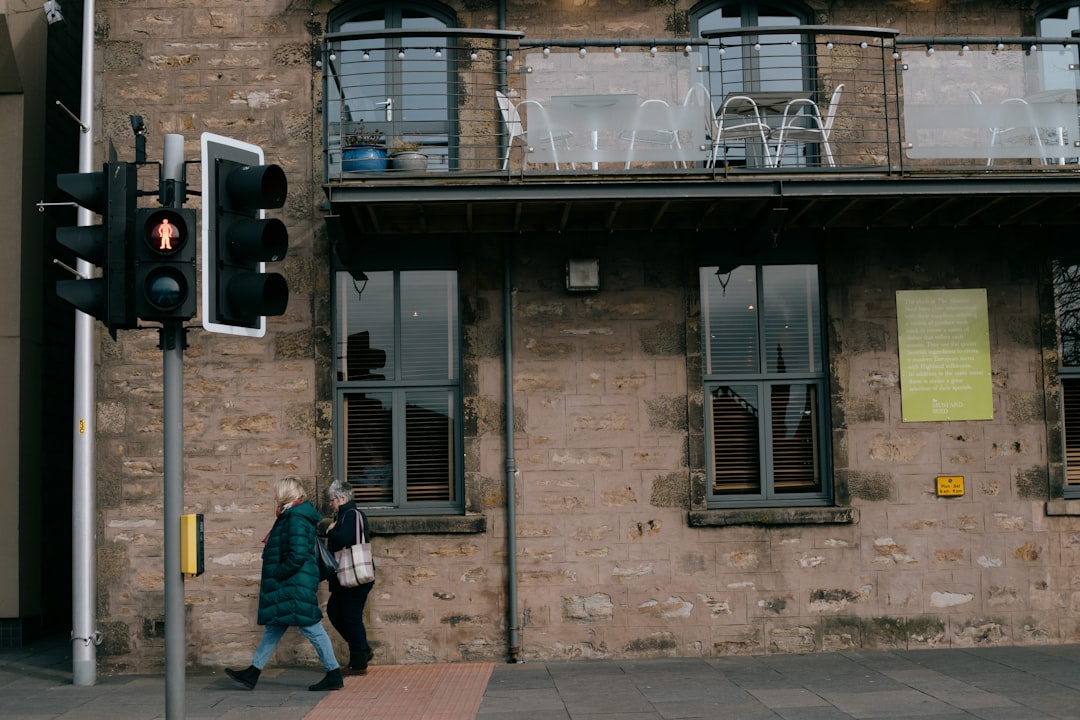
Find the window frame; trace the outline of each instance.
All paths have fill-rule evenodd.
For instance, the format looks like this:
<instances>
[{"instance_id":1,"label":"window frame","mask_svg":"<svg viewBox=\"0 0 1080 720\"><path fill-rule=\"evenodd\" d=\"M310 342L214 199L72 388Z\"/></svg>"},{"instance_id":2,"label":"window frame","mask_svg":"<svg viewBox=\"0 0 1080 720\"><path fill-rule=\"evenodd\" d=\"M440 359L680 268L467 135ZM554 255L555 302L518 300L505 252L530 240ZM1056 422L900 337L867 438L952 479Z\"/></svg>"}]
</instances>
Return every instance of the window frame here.
<instances>
[{"instance_id":1,"label":"window frame","mask_svg":"<svg viewBox=\"0 0 1080 720\"><path fill-rule=\"evenodd\" d=\"M698 269L701 297L702 407L705 472L705 509L765 507L811 507L830 506L835 502L831 467L828 371L823 272L820 263L811 262L746 262L755 268L757 316L756 340L761 358L754 373L733 370L710 372L708 338L712 324L709 317L708 289L704 284L725 265L703 265ZM816 369L770 371L763 353L768 334L762 330L762 317L768 313L764 300L766 291L761 280L765 269L771 266L796 265L812 266L816 272L816 338L820 351ZM713 391L720 387L749 387L758 388L757 435L759 480L757 492L735 493L716 493L716 425L713 418ZM814 394L812 411L814 469L821 488L812 492L777 492L775 485L776 449L773 442L771 403L773 393L777 387L802 385Z\"/></svg>"},{"instance_id":2,"label":"window frame","mask_svg":"<svg viewBox=\"0 0 1080 720\"><path fill-rule=\"evenodd\" d=\"M376 129L384 132L387 138L404 145L416 143L429 155L444 154L447 167L456 167L458 156L458 98L460 94L457 77L459 72L458 59L450 43L445 40L441 63L445 68L442 83L446 97L445 107L446 117L441 119L407 120L398 116L408 111L408 104L400 101L405 96L400 89L406 85L409 71L402 71L394 47L357 46L352 48L342 47L337 72L342 72L346 64L345 54L362 50L372 53L372 61L383 68L382 79L388 96L396 101L393 110L394 120L388 122L383 118L362 117L369 110L357 109L352 121L357 123L363 120L367 129ZM413 1L372 3L352 2L334 8L327 16L328 32L344 32L346 24L381 13L383 29L399 29L405 26L404 17L406 13L421 14L447 28L456 26L456 14L451 8L436 2ZM323 76L323 96L326 100L326 110L323 114L324 138L332 135L331 126L346 119L337 117L349 103L332 66ZM425 45L439 42L435 39L429 38L422 41ZM431 72L413 69L412 73ZM408 52L410 45L399 48Z\"/></svg>"},{"instance_id":3,"label":"window frame","mask_svg":"<svg viewBox=\"0 0 1080 720\"><path fill-rule=\"evenodd\" d=\"M1051 261L1051 278L1057 355L1058 361L1057 373L1060 390L1058 399L1060 423L1060 460L1062 464L1062 496L1066 499L1080 499L1080 260L1059 258ZM1074 268L1077 299L1072 321L1066 326L1063 322L1059 276L1062 267ZM1070 469L1070 455L1076 458ZM1070 473L1076 477L1071 484L1069 480ZM1066 349L1066 345L1072 346L1071 350ZM1071 359L1076 364L1068 364ZM1071 418L1077 422L1070 423Z\"/></svg>"},{"instance_id":4,"label":"window frame","mask_svg":"<svg viewBox=\"0 0 1080 720\"><path fill-rule=\"evenodd\" d=\"M365 273L387 272L392 274L393 349L387 360L385 379L349 380L344 371L344 360L337 357L337 349L345 346L348 303L338 291L339 279L357 281L358 271L338 266L333 269L332 344L335 351L331 365L333 408L333 462L335 477L348 481L348 455L350 441L346 402L346 397L367 392L376 396L389 395L392 400L392 502L362 502L359 490L353 490L358 505L371 515L462 515L465 510L462 350L463 334L460 275L456 268L440 267L387 267L382 270L370 270ZM448 379L402 379L391 364L400 367L402 337L401 324L401 300L404 276L416 272L427 272L433 270L450 273L457 302L452 307L453 336L446 354L452 365ZM408 500L408 456L406 452L406 399L409 395L429 391L449 392L451 435L448 446L450 471L454 477L446 479L450 496L448 500Z\"/></svg>"}]
</instances>

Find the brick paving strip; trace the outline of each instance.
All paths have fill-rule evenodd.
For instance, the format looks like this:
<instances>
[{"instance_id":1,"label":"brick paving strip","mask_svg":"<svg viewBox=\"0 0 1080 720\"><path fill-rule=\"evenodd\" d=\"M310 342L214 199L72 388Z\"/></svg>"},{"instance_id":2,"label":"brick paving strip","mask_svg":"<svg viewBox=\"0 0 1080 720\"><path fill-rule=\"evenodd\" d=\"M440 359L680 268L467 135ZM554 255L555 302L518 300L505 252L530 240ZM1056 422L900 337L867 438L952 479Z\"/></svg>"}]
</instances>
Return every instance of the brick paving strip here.
<instances>
[{"instance_id":1,"label":"brick paving strip","mask_svg":"<svg viewBox=\"0 0 1080 720\"><path fill-rule=\"evenodd\" d=\"M390 666L371 666L366 676L346 676L344 689L330 693L305 716L305 720L415 720L475 720L493 669L494 663L448 663Z\"/></svg>"}]
</instances>

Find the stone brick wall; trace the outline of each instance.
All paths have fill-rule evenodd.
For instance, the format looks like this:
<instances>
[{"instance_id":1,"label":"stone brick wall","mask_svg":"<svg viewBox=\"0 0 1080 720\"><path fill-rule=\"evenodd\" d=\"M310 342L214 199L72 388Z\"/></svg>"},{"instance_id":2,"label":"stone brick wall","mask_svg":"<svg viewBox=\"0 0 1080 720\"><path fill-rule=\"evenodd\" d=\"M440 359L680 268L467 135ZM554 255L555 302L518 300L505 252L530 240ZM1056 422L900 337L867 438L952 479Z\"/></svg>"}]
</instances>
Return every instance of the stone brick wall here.
<instances>
[{"instance_id":1,"label":"stone brick wall","mask_svg":"<svg viewBox=\"0 0 1080 720\"><path fill-rule=\"evenodd\" d=\"M697 655L1078 640L1073 584L1079 523L1044 514L1049 478L1045 347L1040 334L1046 310L1035 258L1012 250L1009 234L984 242L953 243L951 238L884 237L868 230L866 236L831 238L826 258L834 474L840 498L858 510L855 524L690 528L691 480L702 472L696 244L725 238L588 235L514 238L512 259L514 428L522 654L525 659ZM196 158L199 134L207 130L260 145L289 177L289 254L281 269L291 286L289 309L260 340L190 331L184 366L185 510L206 515L206 574L186 581L189 662L212 667L248 663L261 631L254 623L262 538L273 520L272 483L284 474L299 474L318 501L332 476L332 445L329 251L321 219L319 76L313 62L330 4L106 2L98 3L99 141L112 137L123 159L132 159L128 114L145 115L154 160L166 132L186 135L188 157ZM487 515L486 533L380 536L374 542L380 575L367 614L377 663L507 658L507 543L503 383L502 244L503 237L478 239L464 247L461 274L464 332L467 510ZM99 615L104 660L118 671L150 671L163 664L161 357L156 334L148 329L101 337L98 389ZM894 293L901 288L987 287L990 306L995 412L993 422L901 424ZM508 2L509 24L536 36L644 36L684 31L686 4L641 0L617 5ZM818 22L902 27L911 34L943 33L959 24L1011 35L1028 30L1025 12L953 3L950 8L867 4L820 8ZM567 294L563 263L572 256L600 257L602 288L598 294ZM274 662L315 664L314 652L298 635L288 634ZM458 4L463 25L494 27L495 2ZM943 501L932 494L936 474L963 474L968 495Z\"/></svg>"}]
</instances>

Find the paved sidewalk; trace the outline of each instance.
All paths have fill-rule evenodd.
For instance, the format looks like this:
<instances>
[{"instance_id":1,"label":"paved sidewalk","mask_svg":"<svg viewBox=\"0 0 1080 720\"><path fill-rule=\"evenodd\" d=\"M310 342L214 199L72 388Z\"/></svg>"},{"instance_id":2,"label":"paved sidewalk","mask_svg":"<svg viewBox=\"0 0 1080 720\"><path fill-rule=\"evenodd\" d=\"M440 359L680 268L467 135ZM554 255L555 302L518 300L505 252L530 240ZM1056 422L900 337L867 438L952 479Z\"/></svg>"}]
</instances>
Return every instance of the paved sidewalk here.
<instances>
[{"instance_id":1,"label":"paved sidewalk","mask_svg":"<svg viewBox=\"0 0 1080 720\"><path fill-rule=\"evenodd\" d=\"M305 688L323 676L318 669L267 667L254 691L245 691L218 671L193 672L185 677L184 717L167 720L633 720L682 720L696 718L744 720L1080 720L1080 645L875 652L854 652L700 659L598 660L518 664L468 663L429 665L372 666L367 676L347 678L344 690L328 693L311 693ZM67 642L54 640L17 650L0 650L0 717L4 720L153 720L166 718L164 676L101 676L92 688L71 685L71 652Z\"/></svg>"}]
</instances>

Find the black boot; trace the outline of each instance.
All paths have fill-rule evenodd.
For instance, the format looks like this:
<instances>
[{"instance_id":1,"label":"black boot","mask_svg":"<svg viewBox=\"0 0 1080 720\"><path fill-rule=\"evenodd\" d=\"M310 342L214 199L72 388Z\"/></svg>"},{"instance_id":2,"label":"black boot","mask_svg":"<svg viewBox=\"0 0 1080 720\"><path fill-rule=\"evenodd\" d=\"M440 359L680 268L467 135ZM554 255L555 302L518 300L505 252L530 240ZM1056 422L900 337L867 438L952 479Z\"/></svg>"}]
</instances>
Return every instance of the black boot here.
<instances>
[{"instance_id":1,"label":"black boot","mask_svg":"<svg viewBox=\"0 0 1080 720\"><path fill-rule=\"evenodd\" d=\"M342 674L340 668L336 668L326 673L321 681L308 687L310 691L335 690L342 689L344 685Z\"/></svg>"},{"instance_id":2,"label":"black boot","mask_svg":"<svg viewBox=\"0 0 1080 720\"><path fill-rule=\"evenodd\" d=\"M260 669L252 665L244 670L238 671L232 669L226 668L225 672L229 677L243 685L249 690L252 690L255 686L261 673Z\"/></svg>"},{"instance_id":3,"label":"black boot","mask_svg":"<svg viewBox=\"0 0 1080 720\"><path fill-rule=\"evenodd\" d=\"M373 655L370 650L366 650L359 653L350 653L350 659L347 668L343 668L343 674L348 675L366 675L368 670L368 664Z\"/></svg>"}]
</instances>

